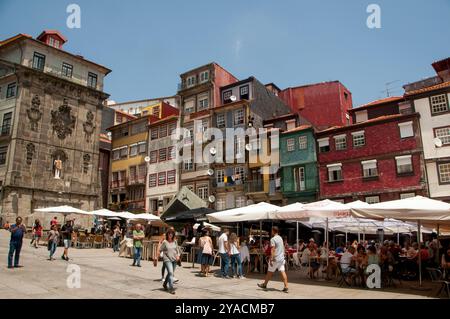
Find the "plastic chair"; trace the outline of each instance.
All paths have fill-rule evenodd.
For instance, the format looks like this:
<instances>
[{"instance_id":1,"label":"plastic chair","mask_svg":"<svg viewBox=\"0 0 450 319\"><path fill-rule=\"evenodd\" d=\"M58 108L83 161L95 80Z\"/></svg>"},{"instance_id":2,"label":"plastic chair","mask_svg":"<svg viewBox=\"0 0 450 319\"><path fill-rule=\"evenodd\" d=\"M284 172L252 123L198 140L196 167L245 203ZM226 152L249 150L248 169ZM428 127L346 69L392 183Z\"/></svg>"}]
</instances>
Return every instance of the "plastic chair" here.
<instances>
[{"instance_id":1,"label":"plastic chair","mask_svg":"<svg viewBox=\"0 0 450 319\"><path fill-rule=\"evenodd\" d=\"M444 290L447 292L447 297L450 298L450 287L449 289L450 282L445 280L444 279L443 274L441 270L436 268L431 268L427 267L426 269L428 272L432 281L432 283L436 283L441 285L436 295L438 297L441 295Z\"/></svg>"}]
</instances>

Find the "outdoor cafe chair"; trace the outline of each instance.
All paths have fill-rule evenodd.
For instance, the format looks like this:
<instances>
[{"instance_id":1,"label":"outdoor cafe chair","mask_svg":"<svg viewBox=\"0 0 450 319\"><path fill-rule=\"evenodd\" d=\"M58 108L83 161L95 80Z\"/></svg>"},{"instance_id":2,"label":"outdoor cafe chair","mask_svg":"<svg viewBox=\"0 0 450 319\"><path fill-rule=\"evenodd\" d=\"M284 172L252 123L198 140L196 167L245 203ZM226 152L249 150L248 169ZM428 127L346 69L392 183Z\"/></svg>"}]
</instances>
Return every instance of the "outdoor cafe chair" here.
<instances>
[{"instance_id":1,"label":"outdoor cafe chair","mask_svg":"<svg viewBox=\"0 0 450 319\"><path fill-rule=\"evenodd\" d=\"M183 257L185 257L185 261L188 262L189 262L189 258L190 252L185 248L189 247L185 245L180 247L180 261L183 261Z\"/></svg>"},{"instance_id":2,"label":"outdoor cafe chair","mask_svg":"<svg viewBox=\"0 0 450 319\"><path fill-rule=\"evenodd\" d=\"M74 247L80 248L84 248L88 246L89 246L89 244L87 240L87 237L84 235L80 235L78 238L77 243L76 241L76 246Z\"/></svg>"},{"instance_id":3,"label":"outdoor cafe chair","mask_svg":"<svg viewBox=\"0 0 450 319\"><path fill-rule=\"evenodd\" d=\"M443 293L441 292L446 291L448 299L449 297L450 299L450 287L449 289L450 282L445 280L444 279L442 271L440 269L427 267L426 269L428 272L432 281L432 283L436 283L440 285L440 287L436 295L438 297Z\"/></svg>"},{"instance_id":4,"label":"outdoor cafe chair","mask_svg":"<svg viewBox=\"0 0 450 319\"><path fill-rule=\"evenodd\" d=\"M93 248L103 248L104 244L103 239L103 235L96 235L92 238L94 238L92 244Z\"/></svg>"},{"instance_id":5,"label":"outdoor cafe chair","mask_svg":"<svg viewBox=\"0 0 450 319\"><path fill-rule=\"evenodd\" d=\"M338 282L338 286L341 287L345 284L349 287L353 286L351 281L350 284L347 280L349 277L353 282L353 277L351 272L344 272L341 266L341 264L339 261L337 264L339 275L340 273L340 278Z\"/></svg>"}]
</instances>

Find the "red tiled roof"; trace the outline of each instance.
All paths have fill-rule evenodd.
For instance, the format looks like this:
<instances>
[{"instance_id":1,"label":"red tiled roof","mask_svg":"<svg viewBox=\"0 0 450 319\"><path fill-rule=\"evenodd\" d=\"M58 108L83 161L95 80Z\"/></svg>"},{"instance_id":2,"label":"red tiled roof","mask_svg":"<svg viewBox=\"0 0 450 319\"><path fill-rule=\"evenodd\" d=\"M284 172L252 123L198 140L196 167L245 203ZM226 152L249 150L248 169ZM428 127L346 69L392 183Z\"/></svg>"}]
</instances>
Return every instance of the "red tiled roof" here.
<instances>
[{"instance_id":1,"label":"red tiled roof","mask_svg":"<svg viewBox=\"0 0 450 319\"><path fill-rule=\"evenodd\" d=\"M283 131L282 134L290 133L300 131L311 128L313 127L310 125L301 125L297 127L290 130Z\"/></svg>"},{"instance_id":2,"label":"red tiled roof","mask_svg":"<svg viewBox=\"0 0 450 319\"><path fill-rule=\"evenodd\" d=\"M449 81L447 82L446 82L431 86L415 90L405 93L405 96L409 96L413 95L427 92L437 90L443 88L450 87L450 81Z\"/></svg>"},{"instance_id":3,"label":"red tiled roof","mask_svg":"<svg viewBox=\"0 0 450 319\"><path fill-rule=\"evenodd\" d=\"M40 38L46 34L51 34L56 35L61 38L64 42L67 42L67 38L62 35L58 30L44 30L37 38L39 41L40 39Z\"/></svg>"},{"instance_id":4,"label":"red tiled roof","mask_svg":"<svg viewBox=\"0 0 450 319\"><path fill-rule=\"evenodd\" d=\"M389 97L381 99L376 100L362 105L358 107L352 109L349 111L353 111L365 108L379 105L393 102L397 102L402 100L405 98L402 96L392 96L394 97Z\"/></svg>"}]
</instances>

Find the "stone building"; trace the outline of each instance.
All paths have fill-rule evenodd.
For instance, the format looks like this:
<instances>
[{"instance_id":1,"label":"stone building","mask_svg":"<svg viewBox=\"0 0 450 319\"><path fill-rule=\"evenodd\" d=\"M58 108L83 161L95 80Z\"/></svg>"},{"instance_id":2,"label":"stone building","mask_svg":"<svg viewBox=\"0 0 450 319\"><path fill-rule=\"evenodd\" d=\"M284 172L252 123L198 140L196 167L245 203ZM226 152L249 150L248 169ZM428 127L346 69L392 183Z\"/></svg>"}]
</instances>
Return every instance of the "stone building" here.
<instances>
[{"instance_id":1,"label":"stone building","mask_svg":"<svg viewBox=\"0 0 450 319\"><path fill-rule=\"evenodd\" d=\"M23 33L0 42L0 116L3 120L2 133L0 141L0 161L1 205L3 218L12 221L17 215L28 216L37 208L66 204L86 210L92 210L102 205L98 170L99 162L99 139L102 120L103 102L109 96L103 92L103 78L110 72L108 68L63 50L63 46L66 40L58 31L45 31L35 39ZM44 225L48 225L51 215L33 216L40 217Z\"/></svg>"}]
</instances>

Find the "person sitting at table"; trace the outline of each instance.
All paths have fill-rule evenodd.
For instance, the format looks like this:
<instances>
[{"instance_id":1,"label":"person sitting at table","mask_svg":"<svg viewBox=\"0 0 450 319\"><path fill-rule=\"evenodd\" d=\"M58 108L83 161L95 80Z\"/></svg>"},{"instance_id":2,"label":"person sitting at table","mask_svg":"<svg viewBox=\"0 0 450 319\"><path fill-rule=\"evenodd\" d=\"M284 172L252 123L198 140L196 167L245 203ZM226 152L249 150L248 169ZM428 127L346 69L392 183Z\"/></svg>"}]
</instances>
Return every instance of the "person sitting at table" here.
<instances>
[{"instance_id":1,"label":"person sitting at table","mask_svg":"<svg viewBox=\"0 0 450 319\"><path fill-rule=\"evenodd\" d=\"M355 265L356 267L356 263L355 248L351 245L347 250L347 251L342 254L339 262L343 273L349 273L351 278L352 280L354 275L357 271Z\"/></svg>"},{"instance_id":2,"label":"person sitting at table","mask_svg":"<svg viewBox=\"0 0 450 319\"><path fill-rule=\"evenodd\" d=\"M420 257L422 265L422 269L424 269L429 266L430 257L428 248L426 247L424 243L421 243L420 248ZM418 260L417 261L418 263Z\"/></svg>"},{"instance_id":3,"label":"person sitting at table","mask_svg":"<svg viewBox=\"0 0 450 319\"><path fill-rule=\"evenodd\" d=\"M335 250L336 255L337 254L341 254L344 253L344 247L342 245L338 245Z\"/></svg>"},{"instance_id":4,"label":"person sitting at table","mask_svg":"<svg viewBox=\"0 0 450 319\"><path fill-rule=\"evenodd\" d=\"M298 241L298 246L297 248L297 243L295 244L294 244L293 248L299 252L303 252L306 247L306 246L303 239L301 239Z\"/></svg>"},{"instance_id":5,"label":"person sitting at table","mask_svg":"<svg viewBox=\"0 0 450 319\"><path fill-rule=\"evenodd\" d=\"M285 249L286 253L287 252L290 246L289 247L287 236L284 236L283 238L283 242Z\"/></svg>"},{"instance_id":6,"label":"person sitting at table","mask_svg":"<svg viewBox=\"0 0 450 319\"><path fill-rule=\"evenodd\" d=\"M368 247L367 252L367 265L375 264L378 265L380 264L380 259L378 254L377 253L377 249L375 248L376 247L372 245Z\"/></svg>"},{"instance_id":7,"label":"person sitting at table","mask_svg":"<svg viewBox=\"0 0 450 319\"><path fill-rule=\"evenodd\" d=\"M317 246L315 243L314 239L312 238L310 238L309 241L308 247L310 247L314 250L317 250L318 247Z\"/></svg>"},{"instance_id":8,"label":"person sitting at table","mask_svg":"<svg viewBox=\"0 0 450 319\"><path fill-rule=\"evenodd\" d=\"M303 267L304 266L308 266L309 264L309 275L311 279L315 279L315 275L318 271L320 267L320 265L318 261L317 262L317 257L319 257L319 255L317 251L314 247L313 245L309 245L308 248L303 251L301 259Z\"/></svg>"},{"instance_id":9,"label":"person sitting at table","mask_svg":"<svg viewBox=\"0 0 450 319\"><path fill-rule=\"evenodd\" d=\"M406 256L409 260L416 260L416 259L418 255L418 245L417 243L413 243L412 246L407 247Z\"/></svg>"}]
</instances>

